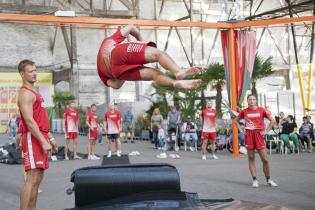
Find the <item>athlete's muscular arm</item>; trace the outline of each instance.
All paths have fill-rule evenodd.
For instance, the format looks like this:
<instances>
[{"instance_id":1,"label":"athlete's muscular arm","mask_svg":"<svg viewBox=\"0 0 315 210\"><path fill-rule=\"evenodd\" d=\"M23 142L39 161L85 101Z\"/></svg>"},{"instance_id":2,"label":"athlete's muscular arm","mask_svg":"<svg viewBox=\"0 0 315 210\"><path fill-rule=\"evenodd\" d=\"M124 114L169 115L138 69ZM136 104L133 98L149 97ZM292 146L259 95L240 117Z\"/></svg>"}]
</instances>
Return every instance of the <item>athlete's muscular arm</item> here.
<instances>
[{"instance_id":1,"label":"athlete's muscular arm","mask_svg":"<svg viewBox=\"0 0 315 210\"><path fill-rule=\"evenodd\" d=\"M104 118L103 122L103 126L105 127L103 127L105 135L106 133L107 135L107 122Z\"/></svg>"},{"instance_id":2,"label":"athlete's muscular arm","mask_svg":"<svg viewBox=\"0 0 315 210\"><path fill-rule=\"evenodd\" d=\"M123 80L112 79L108 79L107 83L109 87L112 87L113 89L117 89L121 88L125 81Z\"/></svg>"},{"instance_id":3,"label":"athlete's muscular arm","mask_svg":"<svg viewBox=\"0 0 315 210\"><path fill-rule=\"evenodd\" d=\"M126 37L127 36L130 34L131 35L137 39L139 41L143 41L142 35L141 35L139 30L133 25L128 25L122 29L121 30L121 34Z\"/></svg>"},{"instance_id":4,"label":"athlete's muscular arm","mask_svg":"<svg viewBox=\"0 0 315 210\"><path fill-rule=\"evenodd\" d=\"M44 150L48 151L52 149L51 145L47 142L45 138L39 129L39 128L33 117L33 104L36 99L34 94L29 92L30 91L20 91L19 94L18 101L18 105L21 112L23 116L28 129L34 137L40 141Z\"/></svg>"},{"instance_id":5,"label":"athlete's muscular arm","mask_svg":"<svg viewBox=\"0 0 315 210\"><path fill-rule=\"evenodd\" d=\"M53 136L51 132L48 132L49 143L51 144L52 148L52 153L57 153L58 151L58 146L56 142L54 137Z\"/></svg>"},{"instance_id":6,"label":"athlete's muscular arm","mask_svg":"<svg viewBox=\"0 0 315 210\"><path fill-rule=\"evenodd\" d=\"M264 135L270 131L273 127L276 122L274 118L271 116L269 116L268 119L270 122L269 127L268 125L267 129L265 129L262 133L262 135Z\"/></svg>"}]
</instances>

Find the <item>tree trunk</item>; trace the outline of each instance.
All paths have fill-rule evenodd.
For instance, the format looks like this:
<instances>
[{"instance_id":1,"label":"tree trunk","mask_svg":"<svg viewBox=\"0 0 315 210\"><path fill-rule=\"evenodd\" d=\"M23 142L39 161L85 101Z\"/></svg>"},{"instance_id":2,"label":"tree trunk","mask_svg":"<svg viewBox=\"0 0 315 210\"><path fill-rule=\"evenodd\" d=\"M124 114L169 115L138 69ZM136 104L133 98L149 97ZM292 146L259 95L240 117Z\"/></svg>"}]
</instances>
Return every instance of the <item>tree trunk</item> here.
<instances>
[{"instance_id":1,"label":"tree trunk","mask_svg":"<svg viewBox=\"0 0 315 210\"><path fill-rule=\"evenodd\" d=\"M217 92L216 95L216 110L219 116L221 116L222 112L221 108L222 102L222 86L218 84L217 86L216 84L216 88L215 86Z\"/></svg>"},{"instance_id":2,"label":"tree trunk","mask_svg":"<svg viewBox=\"0 0 315 210\"><path fill-rule=\"evenodd\" d=\"M255 95L257 100L258 100L258 95L256 87L256 81L252 81L252 85L251 94Z\"/></svg>"}]
</instances>

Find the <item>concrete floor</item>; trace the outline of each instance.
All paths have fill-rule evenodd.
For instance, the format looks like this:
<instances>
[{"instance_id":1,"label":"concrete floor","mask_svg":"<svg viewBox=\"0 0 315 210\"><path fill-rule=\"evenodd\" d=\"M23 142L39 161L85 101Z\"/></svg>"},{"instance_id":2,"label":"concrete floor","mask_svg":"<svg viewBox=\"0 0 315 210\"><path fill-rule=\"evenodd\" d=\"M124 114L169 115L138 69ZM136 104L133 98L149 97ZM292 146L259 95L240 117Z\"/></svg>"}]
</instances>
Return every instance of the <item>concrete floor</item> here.
<instances>
[{"instance_id":1,"label":"concrete floor","mask_svg":"<svg viewBox=\"0 0 315 210\"><path fill-rule=\"evenodd\" d=\"M151 163L164 162L172 164L176 166L180 174L182 191L193 192L197 192L200 198L207 199L220 199L229 198L270 204L278 206L283 206L295 210L315 210L315 153L305 153L298 155L284 155L274 154L270 157L272 178L280 185L276 188L271 188L266 185L259 159L257 161L258 180L260 181L260 187L256 189L251 188L251 178L248 170L246 157L242 157L238 159L233 159L228 151L218 151L217 156L221 159L201 161L201 151L196 152L180 151L181 159L157 159L158 150L153 149L153 145L146 141L136 141L135 144L123 144L123 153L127 154L132 151L136 150L140 152L141 156L130 156L131 163ZM74 207L74 195L66 195L66 189L73 186L70 180L71 173L76 169L82 167L101 164L101 160L94 161L90 160L76 160L74 161L62 161L50 163L50 168L46 171L44 180L41 185L43 192L39 194L38 203L38 209L49 210L63 209L67 208ZM21 165L12 165L0 164L0 210L15 210L19 208L19 195L23 180ZM79 152L86 153L86 136L79 137ZM105 145L97 145L97 154L102 155L106 154ZM0 144L8 143L6 135L0 135ZM55 135L56 139L59 144L63 144L63 135Z\"/></svg>"}]
</instances>

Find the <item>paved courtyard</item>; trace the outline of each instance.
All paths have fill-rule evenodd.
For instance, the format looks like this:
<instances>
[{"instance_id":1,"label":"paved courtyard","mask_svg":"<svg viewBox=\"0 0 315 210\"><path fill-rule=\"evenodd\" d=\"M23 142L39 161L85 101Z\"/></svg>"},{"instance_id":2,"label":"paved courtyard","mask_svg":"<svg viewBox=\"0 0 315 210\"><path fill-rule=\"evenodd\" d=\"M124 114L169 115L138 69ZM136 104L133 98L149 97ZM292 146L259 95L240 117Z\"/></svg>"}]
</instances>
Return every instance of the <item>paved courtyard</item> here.
<instances>
[{"instance_id":1,"label":"paved courtyard","mask_svg":"<svg viewBox=\"0 0 315 210\"><path fill-rule=\"evenodd\" d=\"M155 157L160 151L153 149L152 143L145 141L136 141L135 144L123 144L123 153L126 154L136 150L140 152L141 156L129 156L131 163L153 163L164 162L172 164L178 169L180 175L182 191L193 192L197 192L200 198L207 199L218 199L233 198L239 200L243 200L270 204L278 206L283 206L295 210L311 210L315 209L315 153L305 153L298 155L284 155L274 154L270 155L272 177L280 186L276 188L271 188L266 185L262 171L260 161L256 161L258 172L258 179L261 185L256 189L251 188L251 179L248 170L246 157L242 157L234 160L228 151L218 151L217 156L221 159L217 160L209 159L205 161L201 160L201 152L191 152L180 150L181 159L159 159ZM71 174L76 168L101 164L101 160L75 160L71 161L60 161L50 163L50 169L45 173L45 177L40 189L44 190L39 195L38 210L54 210L74 207L74 195L66 195L66 189L73 186L69 179ZM19 208L19 195L23 180L22 169L21 165L12 165L0 164L0 210L15 210ZM79 152L86 153L86 136L79 136ZM106 154L105 144L96 146L96 153L100 155ZM0 144L4 144L8 142L6 135L0 135ZM63 135L55 135L58 143L63 145Z\"/></svg>"}]
</instances>

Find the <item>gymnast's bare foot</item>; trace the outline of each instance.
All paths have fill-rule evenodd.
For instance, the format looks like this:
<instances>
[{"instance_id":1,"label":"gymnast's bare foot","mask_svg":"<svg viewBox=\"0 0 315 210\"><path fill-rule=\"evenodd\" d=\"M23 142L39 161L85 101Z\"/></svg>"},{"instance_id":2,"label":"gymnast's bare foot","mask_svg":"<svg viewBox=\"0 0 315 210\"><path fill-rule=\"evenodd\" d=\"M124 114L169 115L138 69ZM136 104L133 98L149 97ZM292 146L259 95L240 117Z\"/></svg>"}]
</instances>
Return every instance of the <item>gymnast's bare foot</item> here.
<instances>
[{"instance_id":1,"label":"gymnast's bare foot","mask_svg":"<svg viewBox=\"0 0 315 210\"><path fill-rule=\"evenodd\" d=\"M182 80L189 76L191 76L199 74L202 72L202 67L198 66L194 66L196 67L187 68L189 69L184 69L181 71L176 73L176 79L178 80Z\"/></svg>"},{"instance_id":2,"label":"gymnast's bare foot","mask_svg":"<svg viewBox=\"0 0 315 210\"><path fill-rule=\"evenodd\" d=\"M199 79L197 80L178 80L174 81L174 86L175 88L184 89L193 90L199 87L202 81Z\"/></svg>"}]
</instances>

